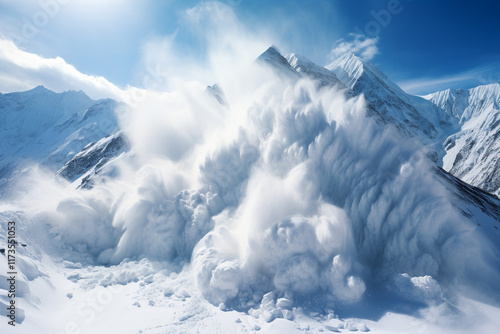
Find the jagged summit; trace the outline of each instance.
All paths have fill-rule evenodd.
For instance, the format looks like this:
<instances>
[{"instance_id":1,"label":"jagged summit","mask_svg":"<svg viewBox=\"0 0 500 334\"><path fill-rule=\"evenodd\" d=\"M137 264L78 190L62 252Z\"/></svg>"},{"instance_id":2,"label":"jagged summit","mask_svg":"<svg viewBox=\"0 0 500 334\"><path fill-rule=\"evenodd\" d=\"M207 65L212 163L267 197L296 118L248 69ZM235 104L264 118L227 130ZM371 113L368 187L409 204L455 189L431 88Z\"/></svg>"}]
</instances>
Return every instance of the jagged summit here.
<instances>
[{"instance_id":1,"label":"jagged summit","mask_svg":"<svg viewBox=\"0 0 500 334\"><path fill-rule=\"evenodd\" d=\"M352 89L355 89L356 84L362 76L380 84L384 87L392 90L398 93L405 93L398 85L393 82L381 71L369 61L363 60L351 52L347 52L325 67L327 69L335 73L338 78L348 87Z\"/></svg>"},{"instance_id":2,"label":"jagged summit","mask_svg":"<svg viewBox=\"0 0 500 334\"><path fill-rule=\"evenodd\" d=\"M304 77L314 80L319 82L320 86L338 86L343 89L347 87L337 78L335 74L327 69L316 64L303 56L293 53L283 56L276 47L271 46L257 58L257 62L265 63L268 66L280 76L295 80Z\"/></svg>"},{"instance_id":3,"label":"jagged summit","mask_svg":"<svg viewBox=\"0 0 500 334\"><path fill-rule=\"evenodd\" d=\"M498 110L500 103L500 86L497 82L492 84L483 85L466 90L467 89L449 89L441 91L424 96L424 98L429 100L441 108L446 112L451 114L459 120L462 124L477 116L489 108Z\"/></svg>"},{"instance_id":4,"label":"jagged summit","mask_svg":"<svg viewBox=\"0 0 500 334\"><path fill-rule=\"evenodd\" d=\"M58 97L63 98L71 95L71 99L78 99L81 101L90 101L88 102L95 101L89 97L83 90L69 90L62 92L56 92L47 88L43 85L39 85L31 89L23 92L15 92L3 94L0 95L10 96L8 95L15 96L25 96L23 97L35 95L44 96L44 95L52 98L56 98Z\"/></svg>"},{"instance_id":5,"label":"jagged summit","mask_svg":"<svg viewBox=\"0 0 500 334\"><path fill-rule=\"evenodd\" d=\"M21 94L22 93L23 96L36 96L34 95L43 96L43 95L50 96L54 96L58 94L53 91L48 89L44 86L43 85L39 85L37 86L24 92L14 92L10 93L6 93L5 96L20 96Z\"/></svg>"},{"instance_id":6,"label":"jagged summit","mask_svg":"<svg viewBox=\"0 0 500 334\"><path fill-rule=\"evenodd\" d=\"M273 45L272 45L257 58L259 60L277 59L281 59L283 57L276 47Z\"/></svg>"},{"instance_id":7,"label":"jagged summit","mask_svg":"<svg viewBox=\"0 0 500 334\"><path fill-rule=\"evenodd\" d=\"M362 61L356 56L353 53L349 52L341 56L325 67L327 69L335 73L338 78L348 87L352 89L357 81L364 72L364 65Z\"/></svg>"},{"instance_id":8,"label":"jagged summit","mask_svg":"<svg viewBox=\"0 0 500 334\"><path fill-rule=\"evenodd\" d=\"M35 87L32 89L27 91L36 92L53 92L51 91L44 86L43 85L39 85Z\"/></svg>"},{"instance_id":9,"label":"jagged summit","mask_svg":"<svg viewBox=\"0 0 500 334\"><path fill-rule=\"evenodd\" d=\"M274 46L271 46L256 59L258 63L263 63L271 67L278 75L283 76L290 78L298 78L299 74L294 70L288 62Z\"/></svg>"},{"instance_id":10,"label":"jagged summit","mask_svg":"<svg viewBox=\"0 0 500 334\"><path fill-rule=\"evenodd\" d=\"M446 113L451 115L457 119L460 120L467 106L467 102L469 97L469 91L462 89L448 89L443 91L437 92L423 97L428 100L429 100L443 109Z\"/></svg>"}]
</instances>

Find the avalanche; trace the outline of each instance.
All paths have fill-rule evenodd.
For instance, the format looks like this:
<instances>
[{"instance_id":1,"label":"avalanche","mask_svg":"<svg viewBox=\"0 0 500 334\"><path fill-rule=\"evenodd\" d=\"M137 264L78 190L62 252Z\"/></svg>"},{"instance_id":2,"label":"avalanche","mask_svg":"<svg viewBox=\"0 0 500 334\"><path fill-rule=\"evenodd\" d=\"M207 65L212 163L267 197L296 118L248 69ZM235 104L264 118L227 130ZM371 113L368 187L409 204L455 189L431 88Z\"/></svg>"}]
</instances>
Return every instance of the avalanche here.
<instances>
[{"instance_id":1,"label":"avalanche","mask_svg":"<svg viewBox=\"0 0 500 334\"><path fill-rule=\"evenodd\" d=\"M20 241L28 245L19 251L19 329L27 333L37 331L64 333L77 332L129 332L152 333L196 332L315 332L328 331L420 332L490 331L498 325L500 294L499 232L500 200L455 178L436 165L436 157L444 154L424 145L447 136L454 123L450 116L437 114L442 109L423 99L409 96L384 78L380 89L380 73L371 65L362 64L350 54L324 69L296 55L284 57L271 47L241 76L207 89L198 83L184 83L170 92L149 92L137 106L108 117L109 124L97 138L86 137L57 173L41 164L23 163L23 173L9 180L0 203L1 221L17 221ZM94 102L88 100L71 119L72 132L81 133ZM58 137L64 143L73 137L69 131ZM0 238L3 244L6 235L3 223ZM53 152L55 147L51 142L44 152ZM371 92L356 91L369 84ZM0 309L5 310L5 299L0 299Z\"/></svg>"}]
</instances>

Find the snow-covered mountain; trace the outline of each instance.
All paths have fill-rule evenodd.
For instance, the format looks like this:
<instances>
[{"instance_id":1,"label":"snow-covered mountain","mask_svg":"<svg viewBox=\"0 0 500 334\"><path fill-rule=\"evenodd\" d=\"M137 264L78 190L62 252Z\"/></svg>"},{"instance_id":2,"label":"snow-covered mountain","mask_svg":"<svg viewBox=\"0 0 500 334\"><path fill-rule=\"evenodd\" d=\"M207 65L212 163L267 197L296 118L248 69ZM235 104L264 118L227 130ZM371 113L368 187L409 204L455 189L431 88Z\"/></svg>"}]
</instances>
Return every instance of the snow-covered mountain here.
<instances>
[{"instance_id":1,"label":"snow-covered mountain","mask_svg":"<svg viewBox=\"0 0 500 334\"><path fill-rule=\"evenodd\" d=\"M424 145L428 145L429 155L437 162L442 159L444 153L441 147L441 143L456 127L454 120L434 105L422 98L408 94L388 78L371 63L360 59L350 52L330 63L326 68L335 73L337 77L357 95L363 94L368 104L368 115L373 116L383 123L392 125L405 135L420 140Z\"/></svg>"},{"instance_id":2,"label":"snow-covered mountain","mask_svg":"<svg viewBox=\"0 0 500 334\"><path fill-rule=\"evenodd\" d=\"M443 144L446 154L443 159L443 168L464 181L500 197L500 84L491 84L489 85L481 86L467 90L459 89L454 90L450 89L432 94L425 97L456 119L460 126L459 131L449 136Z\"/></svg>"},{"instance_id":3,"label":"snow-covered mountain","mask_svg":"<svg viewBox=\"0 0 500 334\"><path fill-rule=\"evenodd\" d=\"M298 77L290 74L290 67L302 77L307 77L320 82L320 86L329 85L350 88L350 96L363 95L367 102L367 114L383 124L389 125L399 130L405 137L417 139L426 146L428 156L445 169L462 180L493 194L499 195L500 183L500 145L497 139L500 135L498 127L500 97L498 84L477 87L469 90L448 90L423 97L414 96L406 93L373 65L369 62L360 59L351 53L346 53L324 68L317 65L303 57L293 54L282 57L275 48L270 48L259 58L266 59L268 65L282 73L288 73L288 77ZM285 58L291 67L283 63Z\"/></svg>"},{"instance_id":4,"label":"snow-covered mountain","mask_svg":"<svg viewBox=\"0 0 500 334\"><path fill-rule=\"evenodd\" d=\"M0 141L2 145L0 152L0 178L5 180L16 173L26 165L34 162L39 163L52 170L57 171L89 144L111 135L118 127L114 111L118 105L116 101L109 99L95 101L91 99L83 92L70 91L62 93L54 93L41 85L31 90L24 92L6 94L0 95Z\"/></svg>"},{"instance_id":5,"label":"snow-covered mountain","mask_svg":"<svg viewBox=\"0 0 500 334\"><path fill-rule=\"evenodd\" d=\"M437 164L461 179L488 192L498 195L500 184L497 174L499 164L496 126L499 99L498 84L467 90L447 90L421 98L406 93L369 62L363 61L351 53L347 53L325 67L318 66L303 56L292 54L282 56L275 47L270 47L257 60L269 66L281 76L293 80L305 77L317 81L320 86L336 86L340 89L346 89L347 96L363 95L367 102L367 114L383 124L390 124L406 137L415 138L426 145L427 153ZM21 161L38 161L54 170L61 170L62 175L74 181L94 167L88 165L89 161L100 162L98 151L102 153L102 163L110 158L110 153L104 153L100 145L93 146L97 151L87 149L81 152L84 147L109 137L118 128L113 112L117 102L110 100L93 101L82 92L68 92L57 94L40 86L30 91L1 95L0 100L3 142L5 147L0 154L0 179L10 175ZM223 102L224 94L219 86L215 85L207 90ZM112 144L114 155L127 150L126 145L119 149ZM87 166L86 170L75 168L75 164ZM83 156L87 156L87 163L82 163Z\"/></svg>"},{"instance_id":6,"label":"snow-covered mountain","mask_svg":"<svg viewBox=\"0 0 500 334\"><path fill-rule=\"evenodd\" d=\"M441 146L441 142L456 128L455 119L442 112L439 108L425 99L415 96L406 93L369 62L363 61L351 53L347 53L325 67L318 66L303 56L295 54L282 56L276 48L270 47L257 59L264 62L282 76L291 79L306 77L319 82L319 87L327 85L342 88L348 87L346 94L350 96L364 95L368 105L367 114L383 124L390 124L406 137L414 138L428 146L428 154L437 162L443 157L444 151Z\"/></svg>"},{"instance_id":7,"label":"snow-covered mountain","mask_svg":"<svg viewBox=\"0 0 500 334\"><path fill-rule=\"evenodd\" d=\"M472 136L478 146L468 155L479 153L482 139L492 151L498 132L498 87L443 93L425 99L407 94L371 64L348 53L324 68L296 54L283 56L272 46L254 64L276 75L262 78L254 68L230 81L234 87L185 85L173 92L144 95L144 108L133 109L117 123L114 110L118 103L110 100L93 101L80 92L53 93L40 87L28 92L0 95L1 115L12 127L1 127L2 165L28 166L28 160L51 167L52 173L18 175L26 179L21 192L0 200L0 221L17 221L19 248L19 319L25 333L38 331L61 332L70 325L85 332L195 332L248 333L354 331L452 333L448 326L468 332L490 332L499 326L500 300L500 200L440 167L440 159L452 153L450 138ZM496 176L496 167L488 169L475 160L472 168ZM41 309L61 316L42 323ZM0 297L0 314L6 315L7 300ZM6 226L1 224L0 245L6 243ZM57 183L61 176L73 184ZM6 265L6 257L0 254L0 265ZM140 322L128 320L139 316Z\"/></svg>"}]
</instances>

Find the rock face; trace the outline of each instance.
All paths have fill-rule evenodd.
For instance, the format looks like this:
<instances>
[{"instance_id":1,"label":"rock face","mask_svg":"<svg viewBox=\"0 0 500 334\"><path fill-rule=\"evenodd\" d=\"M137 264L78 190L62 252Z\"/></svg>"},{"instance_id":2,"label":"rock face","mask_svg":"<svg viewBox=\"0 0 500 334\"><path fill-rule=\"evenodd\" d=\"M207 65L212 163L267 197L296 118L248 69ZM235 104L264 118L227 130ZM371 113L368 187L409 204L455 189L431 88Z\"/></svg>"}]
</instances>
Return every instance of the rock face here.
<instances>
[{"instance_id":1,"label":"rock face","mask_svg":"<svg viewBox=\"0 0 500 334\"><path fill-rule=\"evenodd\" d=\"M84 149L77 154L61 168L58 172L59 175L71 181L74 181L91 170L96 173L109 161L113 158L128 150L129 146L122 133L118 133L102 139L97 142L88 144Z\"/></svg>"}]
</instances>

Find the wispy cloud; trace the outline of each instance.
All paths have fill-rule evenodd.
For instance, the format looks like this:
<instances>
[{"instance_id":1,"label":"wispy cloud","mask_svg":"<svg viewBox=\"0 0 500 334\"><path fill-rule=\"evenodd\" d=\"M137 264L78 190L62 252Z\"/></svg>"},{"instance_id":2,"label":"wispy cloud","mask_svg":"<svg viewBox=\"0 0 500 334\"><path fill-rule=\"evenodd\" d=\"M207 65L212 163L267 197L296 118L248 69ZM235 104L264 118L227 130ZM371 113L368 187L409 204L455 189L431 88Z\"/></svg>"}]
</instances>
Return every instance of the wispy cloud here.
<instances>
[{"instance_id":1,"label":"wispy cloud","mask_svg":"<svg viewBox=\"0 0 500 334\"><path fill-rule=\"evenodd\" d=\"M364 60L370 60L378 53L378 49L377 45L378 41L378 37L371 38L357 34L353 33L349 34L351 40L341 39L336 42L336 47L331 50L329 57L332 59L336 59L341 55L346 53L351 52L355 54Z\"/></svg>"},{"instance_id":2,"label":"wispy cloud","mask_svg":"<svg viewBox=\"0 0 500 334\"><path fill-rule=\"evenodd\" d=\"M231 77L236 72L244 69L272 44L274 40L269 32L260 28L247 29L239 20L233 7L220 2L204 1L181 12L179 16L178 27L174 33L166 36L152 38L143 43L141 65L149 72L154 72L161 84L159 88L168 90L178 82L183 81L202 82L206 85L210 85L216 82L220 84L224 82L225 78Z\"/></svg>"},{"instance_id":3,"label":"wispy cloud","mask_svg":"<svg viewBox=\"0 0 500 334\"><path fill-rule=\"evenodd\" d=\"M123 91L103 77L101 76L88 75L80 72L73 66L69 64L63 59L59 57L55 58L45 58L33 53L26 52L19 48L11 41L0 37L0 92L6 93L8 92L28 90L38 85L43 85L49 89L58 92L69 90L84 90L91 98L103 98L107 97L120 99L123 95Z\"/></svg>"},{"instance_id":4,"label":"wispy cloud","mask_svg":"<svg viewBox=\"0 0 500 334\"><path fill-rule=\"evenodd\" d=\"M478 67L458 73L439 77L425 77L399 81L398 85L407 92L412 94L423 95L450 88L469 88L475 86L488 84L500 81L500 62L484 66Z\"/></svg>"}]
</instances>

